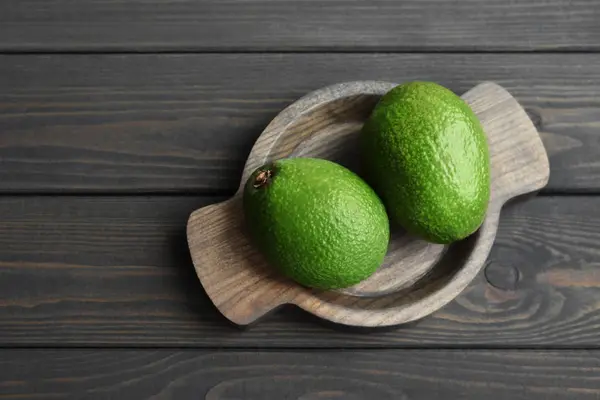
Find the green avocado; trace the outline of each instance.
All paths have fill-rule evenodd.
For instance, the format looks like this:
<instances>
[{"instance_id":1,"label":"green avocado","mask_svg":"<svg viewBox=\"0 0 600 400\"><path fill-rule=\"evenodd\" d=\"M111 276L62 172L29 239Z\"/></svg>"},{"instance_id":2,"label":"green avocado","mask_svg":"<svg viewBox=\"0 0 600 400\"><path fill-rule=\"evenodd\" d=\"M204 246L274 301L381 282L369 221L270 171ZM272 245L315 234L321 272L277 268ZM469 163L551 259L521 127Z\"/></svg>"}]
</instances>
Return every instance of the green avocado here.
<instances>
[{"instance_id":1,"label":"green avocado","mask_svg":"<svg viewBox=\"0 0 600 400\"><path fill-rule=\"evenodd\" d=\"M384 205L371 187L354 173L342 166L328 160L311 158L289 158L276 161L258 168L246 181L243 197L244 214L247 230L253 242L269 263L285 275L305 286L321 289L334 289L347 287L358 283L373 274L382 263L388 247L389 237L389 222Z\"/></svg>"},{"instance_id":2,"label":"green avocado","mask_svg":"<svg viewBox=\"0 0 600 400\"><path fill-rule=\"evenodd\" d=\"M447 88L431 82L411 82L397 86L384 95L376 105L362 128L360 140L365 178L381 197L393 223L403 226L406 230L431 242L445 244L463 239L476 231L484 221L490 196L490 161L486 136L478 119L467 103Z\"/></svg>"}]
</instances>

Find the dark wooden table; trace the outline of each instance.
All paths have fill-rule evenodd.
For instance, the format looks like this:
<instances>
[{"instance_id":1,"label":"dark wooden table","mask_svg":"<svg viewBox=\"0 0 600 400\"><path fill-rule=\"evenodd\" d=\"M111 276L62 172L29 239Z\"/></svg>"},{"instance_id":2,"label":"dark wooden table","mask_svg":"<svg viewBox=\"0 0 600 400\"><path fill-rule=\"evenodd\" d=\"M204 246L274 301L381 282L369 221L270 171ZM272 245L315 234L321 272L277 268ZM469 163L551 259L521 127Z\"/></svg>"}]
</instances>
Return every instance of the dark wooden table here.
<instances>
[{"instance_id":1,"label":"dark wooden table","mask_svg":"<svg viewBox=\"0 0 600 400\"><path fill-rule=\"evenodd\" d=\"M5 0L0 3L0 391L0 399L437 399L519 399L600 398L600 21L598 0L368 0L178 0ZM245 331L228 324L207 299L194 274L185 240L185 221L192 210L232 195L245 159L260 131L282 108L310 90L345 80L435 80L461 93L483 80L498 81L521 101L540 130L551 161L550 184L536 197L514 202L504 209L497 239L484 271L459 298L437 313L411 326L372 332L354 331L324 324L295 309L283 309Z\"/></svg>"}]
</instances>

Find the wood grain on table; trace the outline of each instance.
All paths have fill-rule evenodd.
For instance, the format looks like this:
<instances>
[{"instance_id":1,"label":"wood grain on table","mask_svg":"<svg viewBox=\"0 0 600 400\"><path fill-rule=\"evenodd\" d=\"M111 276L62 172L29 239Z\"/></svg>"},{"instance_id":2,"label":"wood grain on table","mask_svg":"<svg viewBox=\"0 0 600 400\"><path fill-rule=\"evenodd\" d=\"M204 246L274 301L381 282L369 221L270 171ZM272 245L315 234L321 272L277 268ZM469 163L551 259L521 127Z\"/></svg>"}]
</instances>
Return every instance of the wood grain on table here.
<instances>
[{"instance_id":1,"label":"wood grain on table","mask_svg":"<svg viewBox=\"0 0 600 400\"><path fill-rule=\"evenodd\" d=\"M178 1L122 0L83 0L66 2L62 0L5 0L0 3L0 50L17 52L30 51L131 51L219 51L419 51L553 51L600 50L600 4L595 0L467 0L457 1L435 0L372 0L365 2L350 0L303 0L287 1L265 0L182 0Z\"/></svg>"},{"instance_id":2,"label":"wood grain on table","mask_svg":"<svg viewBox=\"0 0 600 400\"><path fill-rule=\"evenodd\" d=\"M547 351L515 351L415 350L407 351L389 350L344 352L332 350L276 352L141 350L4 350L0 363L0 398L37 399L41 398L130 399L134 398L153 399L259 400L270 399L360 399L374 398L383 400L487 398L492 392L495 399L528 400L534 398L553 399L597 399L600 394L598 373L600 369L600 353L596 351L551 352Z\"/></svg>"},{"instance_id":3,"label":"wood grain on table","mask_svg":"<svg viewBox=\"0 0 600 400\"><path fill-rule=\"evenodd\" d=\"M600 296L600 2L594 0L378 0L367 2L348 0L166 0L4 0L0 6L0 398L176 399L321 399L325 398L462 399L599 399ZM294 308L283 308L245 331L227 323L206 297L193 271L185 239L185 223L192 210L228 198L237 187L243 166L254 140L281 109L309 91L341 81L375 79L396 82L419 79L438 81L460 94L482 81L496 81L510 91L524 106L539 130L550 159L550 183L538 196L516 200L502 210L498 236L484 270L456 300L427 319L396 329L357 331L324 324Z\"/></svg>"},{"instance_id":4,"label":"wood grain on table","mask_svg":"<svg viewBox=\"0 0 600 400\"><path fill-rule=\"evenodd\" d=\"M430 317L404 328L365 333L325 325L294 308L283 309L244 331L230 325L208 300L196 278L185 242L185 225L189 212L221 198L124 196L114 197L0 197L0 243L0 345L118 346L291 348L308 347L444 347L448 346L578 348L583 347L600 348L600 324L600 253L597 244L600 240L600 210L595 196L539 197L507 205L502 214L497 238L485 270L458 299Z\"/></svg>"},{"instance_id":5,"label":"wood grain on table","mask_svg":"<svg viewBox=\"0 0 600 400\"><path fill-rule=\"evenodd\" d=\"M485 79L498 82L520 101L536 124L550 157L551 173L547 192L593 192L600 189L600 166L597 162L600 145L597 139L600 119L600 54L393 54L371 55L339 54L186 54L182 55L90 55L0 56L0 122L2 129L0 140L0 192L62 193L105 192L232 193L238 186L243 166L253 143L272 118L283 108L308 92L329 84L351 80L383 80L395 82L422 79L438 81L461 94Z\"/></svg>"}]
</instances>

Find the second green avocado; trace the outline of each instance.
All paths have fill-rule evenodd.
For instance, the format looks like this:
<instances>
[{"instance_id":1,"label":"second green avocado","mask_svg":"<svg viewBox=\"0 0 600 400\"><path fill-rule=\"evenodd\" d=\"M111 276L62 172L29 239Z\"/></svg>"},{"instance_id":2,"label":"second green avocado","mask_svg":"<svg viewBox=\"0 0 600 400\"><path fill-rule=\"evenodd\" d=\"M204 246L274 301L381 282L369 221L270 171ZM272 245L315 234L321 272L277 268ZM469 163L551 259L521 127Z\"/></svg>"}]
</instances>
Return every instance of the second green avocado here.
<instances>
[{"instance_id":1,"label":"second green avocado","mask_svg":"<svg viewBox=\"0 0 600 400\"><path fill-rule=\"evenodd\" d=\"M361 138L363 159L367 180L382 198L392 221L403 226L406 230L435 243L448 243L463 239L477 230L484 220L490 196L490 164L487 140L479 120L469 106L461 98L445 87L432 82L410 82L393 88L381 98L363 127Z\"/></svg>"}]
</instances>

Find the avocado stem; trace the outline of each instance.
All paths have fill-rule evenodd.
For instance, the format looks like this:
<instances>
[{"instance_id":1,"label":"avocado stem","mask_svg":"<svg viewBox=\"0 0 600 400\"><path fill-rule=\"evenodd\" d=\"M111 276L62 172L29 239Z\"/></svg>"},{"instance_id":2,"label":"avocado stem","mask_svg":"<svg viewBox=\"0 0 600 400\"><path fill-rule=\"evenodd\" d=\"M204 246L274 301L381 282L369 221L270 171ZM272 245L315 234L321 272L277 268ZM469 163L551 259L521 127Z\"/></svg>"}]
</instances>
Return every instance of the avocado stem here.
<instances>
[{"instance_id":1,"label":"avocado stem","mask_svg":"<svg viewBox=\"0 0 600 400\"><path fill-rule=\"evenodd\" d=\"M270 181L272 176L272 171L269 169L265 169L267 170L260 171L256 176L254 180L253 186L256 190L267 185Z\"/></svg>"}]
</instances>

